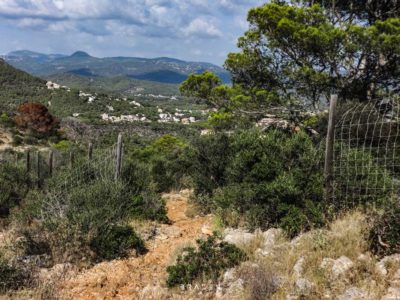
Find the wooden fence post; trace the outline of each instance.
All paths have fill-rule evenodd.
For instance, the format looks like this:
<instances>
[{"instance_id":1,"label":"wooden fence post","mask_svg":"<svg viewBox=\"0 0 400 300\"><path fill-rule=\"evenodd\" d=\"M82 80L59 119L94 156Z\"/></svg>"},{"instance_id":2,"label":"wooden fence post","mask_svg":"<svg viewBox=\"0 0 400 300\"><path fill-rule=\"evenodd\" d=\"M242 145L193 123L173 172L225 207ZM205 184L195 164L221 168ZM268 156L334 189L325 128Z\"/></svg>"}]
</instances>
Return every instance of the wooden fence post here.
<instances>
[{"instance_id":1,"label":"wooden fence post","mask_svg":"<svg viewBox=\"0 0 400 300\"><path fill-rule=\"evenodd\" d=\"M31 170L30 155L31 157L30 152L30 150L28 150L26 154L26 170L27 174L29 174Z\"/></svg>"},{"instance_id":2,"label":"wooden fence post","mask_svg":"<svg viewBox=\"0 0 400 300\"><path fill-rule=\"evenodd\" d=\"M118 139L116 153L116 157L115 176L115 181L116 181L120 178L122 162L122 144L123 144L122 140L122 136L121 132L118 136Z\"/></svg>"},{"instance_id":3,"label":"wooden fence post","mask_svg":"<svg viewBox=\"0 0 400 300\"><path fill-rule=\"evenodd\" d=\"M93 143L90 142L88 148L88 160L91 161L93 156Z\"/></svg>"},{"instance_id":4,"label":"wooden fence post","mask_svg":"<svg viewBox=\"0 0 400 300\"><path fill-rule=\"evenodd\" d=\"M48 167L49 165L49 175L52 176L53 172L53 166L54 156L54 152L52 149L49 154Z\"/></svg>"},{"instance_id":5,"label":"wooden fence post","mask_svg":"<svg viewBox=\"0 0 400 300\"><path fill-rule=\"evenodd\" d=\"M40 162L41 158L40 155L40 151L37 151L37 187L40 188L41 186L41 167Z\"/></svg>"},{"instance_id":6,"label":"wooden fence post","mask_svg":"<svg viewBox=\"0 0 400 300\"><path fill-rule=\"evenodd\" d=\"M72 151L70 151L69 156L69 163L70 169L72 169L74 164L74 155Z\"/></svg>"},{"instance_id":7,"label":"wooden fence post","mask_svg":"<svg viewBox=\"0 0 400 300\"><path fill-rule=\"evenodd\" d=\"M334 142L335 127L336 117L336 109L337 105L338 97L337 95L331 95L330 101L329 116L327 136L326 140L325 161L324 169L325 187L325 197L326 201L330 200L333 194L333 176Z\"/></svg>"}]
</instances>

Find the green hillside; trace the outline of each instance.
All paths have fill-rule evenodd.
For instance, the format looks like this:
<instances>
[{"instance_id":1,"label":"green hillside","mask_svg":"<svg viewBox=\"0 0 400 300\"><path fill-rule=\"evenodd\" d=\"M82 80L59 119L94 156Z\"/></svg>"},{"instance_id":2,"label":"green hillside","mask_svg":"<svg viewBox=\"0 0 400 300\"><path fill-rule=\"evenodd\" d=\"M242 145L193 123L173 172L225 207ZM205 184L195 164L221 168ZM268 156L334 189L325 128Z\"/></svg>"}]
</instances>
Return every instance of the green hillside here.
<instances>
[{"instance_id":1,"label":"green hillside","mask_svg":"<svg viewBox=\"0 0 400 300\"><path fill-rule=\"evenodd\" d=\"M98 95L98 101L92 105L88 104L87 98L83 97L79 97L79 90L73 89L69 90L65 89L59 89L49 90L46 85L46 81L32 76L9 65L4 60L0 60L0 111L9 113L14 112L19 105L28 101L42 103L49 107L51 112L58 117L63 117L70 116L74 113L79 112L83 112L87 115L98 115L102 112L106 111L106 107L109 99L107 95Z\"/></svg>"},{"instance_id":2,"label":"green hillside","mask_svg":"<svg viewBox=\"0 0 400 300\"><path fill-rule=\"evenodd\" d=\"M73 88L91 91L102 91L115 94L127 96L131 96L139 94L149 94L176 95L179 93L177 84L165 84L152 81L138 80L128 78L122 76L110 78L104 77L94 77L81 76L69 73L62 73L44 77L51 81Z\"/></svg>"}]
</instances>

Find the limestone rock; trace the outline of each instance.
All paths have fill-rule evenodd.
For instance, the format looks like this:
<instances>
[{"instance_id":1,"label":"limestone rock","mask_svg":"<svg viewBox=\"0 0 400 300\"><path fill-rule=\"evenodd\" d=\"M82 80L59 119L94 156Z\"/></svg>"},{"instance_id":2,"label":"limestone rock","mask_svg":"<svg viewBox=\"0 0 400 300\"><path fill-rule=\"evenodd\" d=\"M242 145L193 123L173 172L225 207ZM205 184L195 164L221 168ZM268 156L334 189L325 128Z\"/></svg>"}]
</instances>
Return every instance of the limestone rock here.
<instances>
[{"instance_id":1,"label":"limestone rock","mask_svg":"<svg viewBox=\"0 0 400 300\"><path fill-rule=\"evenodd\" d=\"M329 270L333 279L336 279L344 274L353 267L354 263L347 257L345 256L341 256L341 257L335 260L334 260L330 258L324 258L320 266L323 269Z\"/></svg>"},{"instance_id":2,"label":"limestone rock","mask_svg":"<svg viewBox=\"0 0 400 300\"><path fill-rule=\"evenodd\" d=\"M380 299L382 300L399 300L400 298L400 288L389 287L387 294Z\"/></svg>"},{"instance_id":3,"label":"limestone rock","mask_svg":"<svg viewBox=\"0 0 400 300\"><path fill-rule=\"evenodd\" d=\"M235 245L238 246L244 245L250 242L254 239L255 235L241 229L226 229L224 232L225 236L224 241Z\"/></svg>"},{"instance_id":4,"label":"limestone rock","mask_svg":"<svg viewBox=\"0 0 400 300\"><path fill-rule=\"evenodd\" d=\"M400 264L400 254L394 254L396 255L387 256L381 259L376 265L376 271L382 275L382 276L386 276L388 273L387 269L386 268L387 264Z\"/></svg>"},{"instance_id":5,"label":"limestone rock","mask_svg":"<svg viewBox=\"0 0 400 300\"><path fill-rule=\"evenodd\" d=\"M293 273L296 278L300 278L302 276L304 267L305 259L304 257L300 257L295 264L293 268Z\"/></svg>"},{"instance_id":6,"label":"limestone rock","mask_svg":"<svg viewBox=\"0 0 400 300\"><path fill-rule=\"evenodd\" d=\"M268 249L274 246L279 236L281 236L283 231L281 230L283 229L272 228L262 233L264 240L264 249Z\"/></svg>"},{"instance_id":7,"label":"limestone rock","mask_svg":"<svg viewBox=\"0 0 400 300\"><path fill-rule=\"evenodd\" d=\"M345 256L341 256L339 259L335 260L335 261L332 267L332 273L335 278L336 278L344 274L350 269L352 268L354 264L349 258Z\"/></svg>"},{"instance_id":8,"label":"limestone rock","mask_svg":"<svg viewBox=\"0 0 400 300\"><path fill-rule=\"evenodd\" d=\"M300 278L295 281L295 290L297 294L304 295L309 295L315 287L315 284L304 278Z\"/></svg>"},{"instance_id":9,"label":"limestone rock","mask_svg":"<svg viewBox=\"0 0 400 300\"><path fill-rule=\"evenodd\" d=\"M355 287L350 287L342 294L337 297L337 300L361 300L368 299L368 294L365 290Z\"/></svg>"}]
</instances>

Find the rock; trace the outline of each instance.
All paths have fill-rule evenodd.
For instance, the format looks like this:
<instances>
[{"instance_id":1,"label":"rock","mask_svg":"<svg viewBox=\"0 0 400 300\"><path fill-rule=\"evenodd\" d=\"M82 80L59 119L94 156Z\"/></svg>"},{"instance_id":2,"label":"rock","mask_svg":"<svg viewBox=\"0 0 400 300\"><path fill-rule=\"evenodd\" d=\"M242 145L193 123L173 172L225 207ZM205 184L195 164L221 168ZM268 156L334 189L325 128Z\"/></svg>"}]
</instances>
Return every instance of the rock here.
<instances>
[{"instance_id":1,"label":"rock","mask_svg":"<svg viewBox=\"0 0 400 300\"><path fill-rule=\"evenodd\" d=\"M158 299L162 300L164 299L168 299L169 295L168 289L162 287L158 285L154 286L148 285L140 292L140 299L146 300L149 299Z\"/></svg>"},{"instance_id":2,"label":"rock","mask_svg":"<svg viewBox=\"0 0 400 300\"><path fill-rule=\"evenodd\" d=\"M368 299L368 293L364 290L356 287L353 287L349 288L342 294L337 297L337 300L357 300Z\"/></svg>"},{"instance_id":3,"label":"rock","mask_svg":"<svg viewBox=\"0 0 400 300\"><path fill-rule=\"evenodd\" d=\"M368 255L364 254L360 254L357 258L358 261L361 262L367 262L371 260L371 257Z\"/></svg>"},{"instance_id":4,"label":"rock","mask_svg":"<svg viewBox=\"0 0 400 300\"><path fill-rule=\"evenodd\" d=\"M224 290L219 284L216 289L215 297L216 299L220 299L223 298L224 294Z\"/></svg>"},{"instance_id":5,"label":"rock","mask_svg":"<svg viewBox=\"0 0 400 300\"><path fill-rule=\"evenodd\" d=\"M390 285L391 287L400 288L400 269L398 269L394 275L390 283Z\"/></svg>"},{"instance_id":6,"label":"rock","mask_svg":"<svg viewBox=\"0 0 400 300\"><path fill-rule=\"evenodd\" d=\"M394 254L394 255L383 257L376 265L376 271L383 276L386 276L388 273L386 266L389 264L394 265L399 265L400 263L400 254Z\"/></svg>"},{"instance_id":7,"label":"rock","mask_svg":"<svg viewBox=\"0 0 400 300\"><path fill-rule=\"evenodd\" d=\"M244 283L242 279L237 279L239 280L234 281L227 289L224 295L223 299L229 300L238 299L238 300L243 298L240 297L243 295L244 289Z\"/></svg>"},{"instance_id":8,"label":"rock","mask_svg":"<svg viewBox=\"0 0 400 300\"><path fill-rule=\"evenodd\" d=\"M161 232L169 238L179 237L181 234L181 229L175 226L170 226L166 228Z\"/></svg>"},{"instance_id":9,"label":"rock","mask_svg":"<svg viewBox=\"0 0 400 300\"><path fill-rule=\"evenodd\" d=\"M341 276L345 274L348 270L352 268L354 264L349 258L345 256L341 256L341 257L335 260L334 260L330 258L324 258L320 266L323 269L329 270L333 279L336 279Z\"/></svg>"},{"instance_id":10,"label":"rock","mask_svg":"<svg viewBox=\"0 0 400 300\"><path fill-rule=\"evenodd\" d=\"M232 268L228 270L224 273L223 278L223 283L226 284L227 284L234 281L236 278L235 270L236 269Z\"/></svg>"},{"instance_id":11,"label":"rock","mask_svg":"<svg viewBox=\"0 0 400 300\"><path fill-rule=\"evenodd\" d=\"M390 287L387 294L380 299L383 300L399 300L400 298L400 288L398 288Z\"/></svg>"},{"instance_id":12,"label":"rock","mask_svg":"<svg viewBox=\"0 0 400 300\"><path fill-rule=\"evenodd\" d=\"M68 275L72 273L76 269L72 264L68 263L63 263L65 264L58 264L49 269L44 268L39 271L38 277L39 281L44 282L49 282L53 280L57 281L57 280L66 278Z\"/></svg>"},{"instance_id":13,"label":"rock","mask_svg":"<svg viewBox=\"0 0 400 300\"><path fill-rule=\"evenodd\" d=\"M262 233L264 240L264 249L266 249L270 248L274 246L276 242L278 237L282 235L282 229L278 228L279 229L273 228L270 229Z\"/></svg>"},{"instance_id":14,"label":"rock","mask_svg":"<svg viewBox=\"0 0 400 300\"><path fill-rule=\"evenodd\" d=\"M336 260L334 260L330 258L324 258L321 263L320 266L321 269L331 269L335 261Z\"/></svg>"},{"instance_id":15,"label":"rock","mask_svg":"<svg viewBox=\"0 0 400 300\"><path fill-rule=\"evenodd\" d=\"M336 278L344 274L350 269L352 268L354 264L348 257L344 256L343 256L336 260L335 261L332 267L332 273L335 278Z\"/></svg>"},{"instance_id":16,"label":"rock","mask_svg":"<svg viewBox=\"0 0 400 300\"><path fill-rule=\"evenodd\" d=\"M304 278L300 278L295 281L295 290L297 294L304 295L309 295L315 287L315 284Z\"/></svg>"},{"instance_id":17,"label":"rock","mask_svg":"<svg viewBox=\"0 0 400 300\"><path fill-rule=\"evenodd\" d=\"M300 278L302 275L304 267L305 259L304 257L300 257L295 264L293 268L293 273L296 278Z\"/></svg>"},{"instance_id":18,"label":"rock","mask_svg":"<svg viewBox=\"0 0 400 300\"><path fill-rule=\"evenodd\" d=\"M224 236L224 241L233 244L237 246L240 246L249 243L256 236L253 234L248 232L241 229L226 229L224 232L225 238Z\"/></svg>"}]
</instances>

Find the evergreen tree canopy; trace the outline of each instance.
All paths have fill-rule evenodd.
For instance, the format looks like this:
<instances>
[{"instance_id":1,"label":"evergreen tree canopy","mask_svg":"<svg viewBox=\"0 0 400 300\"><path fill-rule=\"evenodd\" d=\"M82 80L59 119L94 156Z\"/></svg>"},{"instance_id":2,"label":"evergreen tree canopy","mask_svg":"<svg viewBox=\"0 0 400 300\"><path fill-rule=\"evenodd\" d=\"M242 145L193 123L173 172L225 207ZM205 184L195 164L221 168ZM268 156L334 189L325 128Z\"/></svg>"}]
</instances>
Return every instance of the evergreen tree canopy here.
<instances>
[{"instance_id":1,"label":"evergreen tree canopy","mask_svg":"<svg viewBox=\"0 0 400 300\"><path fill-rule=\"evenodd\" d=\"M242 52L229 54L225 66L232 74L233 83L248 89L259 89L277 92L281 97L292 98L316 105L323 99L328 99L331 93L338 93L343 99L363 101L373 100L379 90L400 91L400 2L396 0L343 1L339 0L309 0L307 1L274 1L250 10L248 16L250 28L237 43Z\"/></svg>"}]
</instances>

